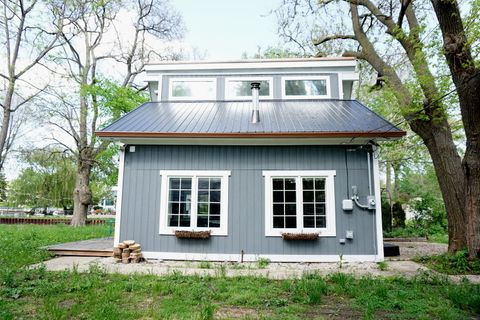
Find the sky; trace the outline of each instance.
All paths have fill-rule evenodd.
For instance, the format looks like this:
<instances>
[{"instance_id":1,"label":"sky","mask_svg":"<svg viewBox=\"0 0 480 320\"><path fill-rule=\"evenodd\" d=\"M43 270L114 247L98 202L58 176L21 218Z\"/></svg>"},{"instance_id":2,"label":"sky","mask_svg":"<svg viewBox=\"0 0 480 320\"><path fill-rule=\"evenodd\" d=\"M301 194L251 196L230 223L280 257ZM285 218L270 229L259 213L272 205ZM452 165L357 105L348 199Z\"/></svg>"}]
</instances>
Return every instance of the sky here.
<instances>
[{"instance_id":1,"label":"sky","mask_svg":"<svg viewBox=\"0 0 480 320\"><path fill-rule=\"evenodd\" d=\"M183 41L183 46L196 49L201 59L214 60L225 60L240 59L245 51L249 56L257 52L259 46L264 49L270 46L276 46L280 42L277 33L277 22L275 14L270 12L280 6L281 0L244 0L240 1L224 0L204 0L200 1L188 0L170 0L172 5L182 15L186 31ZM32 128L18 143L23 146L43 145L47 143L46 136ZM19 173L22 167L18 165L18 159L12 154L7 160L5 173L8 180L14 179ZM38 78L46 77L44 69Z\"/></svg>"},{"instance_id":2,"label":"sky","mask_svg":"<svg viewBox=\"0 0 480 320\"><path fill-rule=\"evenodd\" d=\"M263 48L277 45L278 41L277 30L277 23L275 14L269 12L279 6L280 0L207 0L198 1L190 0L171 0L172 5L182 14L187 31L184 42L189 45L198 49L201 53L206 52L206 60L223 60L240 59L244 51L251 55L256 52L259 45Z\"/></svg>"}]
</instances>

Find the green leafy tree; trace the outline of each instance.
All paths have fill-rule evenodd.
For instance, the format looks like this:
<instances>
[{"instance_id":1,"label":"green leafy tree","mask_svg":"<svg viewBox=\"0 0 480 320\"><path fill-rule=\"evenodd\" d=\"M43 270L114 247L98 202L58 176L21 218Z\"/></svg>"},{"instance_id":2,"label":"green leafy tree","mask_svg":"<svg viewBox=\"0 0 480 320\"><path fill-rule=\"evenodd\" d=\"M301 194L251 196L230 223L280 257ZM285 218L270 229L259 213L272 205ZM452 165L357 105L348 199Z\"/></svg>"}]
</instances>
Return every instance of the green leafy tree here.
<instances>
[{"instance_id":1,"label":"green leafy tree","mask_svg":"<svg viewBox=\"0 0 480 320\"><path fill-rule=\"evenodd\" d=\"M46 149L25 152L22 157L27 167L21 171L19 177L10 183L8 202L17 205L45 208L50 207L61 207L65 209L72 207L73 203L72 190L75 183L75 162L73 157L58 149Z\"/></svg>"},{"instance_id":2,"label":"green leafy tree","mask_svg":"<svg viewBox=\"0 0 480 320\"><path fill-rule=\"evenodd\" d=\"M59 0L52 0L54 4L58 3L65 6L65 26L61 31L62 48L51 55L52 68L60 73L65 82L62 87L50 89L54 101L47 103L50 113L49 123L71 137L69 142L63 138L51 137L67 149L75 156L77 165L76 183L73 190L74 210L71 226L85 226L88 207L92 202L91 178L98 156L109 146L110 142L98 140L94 132L100 129L110 120L116 118L132 106L128 103L131 92L128 88L138 88L135 79L144 69L145 64L155 59L162 59L162 49L152 48L150 44L157 41L168 41L179 38L183 35L182 19L167 0L141 0L137 1L123 0L104 0L100 1L78 0L67 1ZM111 70L113 64L119 85L102 81L105 77L102 71ZM116 16L123 9L127 9L130 18L120 22ZM112 96L118 103L114 104L110 103ZM116 33L116 40L112 41L111 35ZM125 39L128 33L130 38Z\"/></svg>"},{"instance_id":3,"label":"green leafy tree","mask_svg":"<svg viewBox=\"0 0 480 320\"><path fill-rule=\"evenodd\" d=\"M473 29L479 29L478 0L472 3L467 14L461 12L457 1L432 0L427 3L408 1L393 2L384 0L298 1L285 1L292 10L286 10L298 17L300 2L317 20L322 12L336 12L338 19L332 19L330 24L315 24L323 30L313 36L315 45L319 48L334 42L348 42L343 47L343 55L363 60L379 75L380 82L391 88L398 105L397 111L403 120L420 138L428 150L433 163L448 215L449 251L453 253L466 247L472 260L480 250L480 156L480 107L480 97L477 93L480 83L480 72L477 52L478 38L472 37ZM455 139L456 127L454 123L459 119L463 127L465 148L458 148ZM429 21L441 31L437 40L429 41L428 26ZM456 96L457 104L450 105L449 95ZM432 47L438 47L439 55L432 55ZM444 74L435 74L440 70L449 70ZM436 68L440 64L444 68Z\"/></svg>"}]
</instances>

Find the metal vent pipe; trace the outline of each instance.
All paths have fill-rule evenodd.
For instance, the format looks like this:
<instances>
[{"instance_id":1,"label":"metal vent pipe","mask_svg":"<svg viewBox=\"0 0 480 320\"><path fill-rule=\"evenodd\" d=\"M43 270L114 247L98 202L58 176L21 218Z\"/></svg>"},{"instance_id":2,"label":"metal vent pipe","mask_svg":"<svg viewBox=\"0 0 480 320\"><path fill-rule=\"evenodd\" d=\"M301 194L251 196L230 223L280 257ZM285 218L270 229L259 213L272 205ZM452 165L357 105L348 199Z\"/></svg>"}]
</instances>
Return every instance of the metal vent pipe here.
<instances>
[{"instance_id":1,"label":"metal vent pipe","mask_svg":"<svg viewBox=\"0 0 480 320\"><path fill-rule=\"evenodd\" d=\"M258 82L253 82L251 83L252 97L252 102L253 106L251 120L252 123L256 123L260 122L259 107L259 97L260 83Z\"/></svg>"}]
</instances>

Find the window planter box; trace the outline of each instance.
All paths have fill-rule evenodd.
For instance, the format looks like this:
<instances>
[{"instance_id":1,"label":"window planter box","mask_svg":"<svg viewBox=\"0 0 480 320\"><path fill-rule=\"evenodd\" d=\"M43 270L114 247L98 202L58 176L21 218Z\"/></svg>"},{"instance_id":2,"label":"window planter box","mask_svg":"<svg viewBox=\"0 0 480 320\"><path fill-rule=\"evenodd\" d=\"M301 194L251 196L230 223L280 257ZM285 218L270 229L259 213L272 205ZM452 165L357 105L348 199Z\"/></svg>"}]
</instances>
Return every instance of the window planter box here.
<instances>
[{"instance_id":1,"label":"window planter box","mask_svg":"<svg viewBox=\"0 0 480 320\"><path fill-rule=\"evenodd\" d=\"M283 240L294 241L313 241L318 239L319 237L319 233L282 233L282 236Z\"/></svg>"},{"instance_id":2,"label":"window planter box","mask_svg":"<svg viewBox=\"0 0 480 320\"><path fill-rule=\"evenodd\" d=\"M177 230L175 231L175 235L177 238L186 239L209 239L211 234L211 231L190 231Z\"/></svg>"}]
</instances>

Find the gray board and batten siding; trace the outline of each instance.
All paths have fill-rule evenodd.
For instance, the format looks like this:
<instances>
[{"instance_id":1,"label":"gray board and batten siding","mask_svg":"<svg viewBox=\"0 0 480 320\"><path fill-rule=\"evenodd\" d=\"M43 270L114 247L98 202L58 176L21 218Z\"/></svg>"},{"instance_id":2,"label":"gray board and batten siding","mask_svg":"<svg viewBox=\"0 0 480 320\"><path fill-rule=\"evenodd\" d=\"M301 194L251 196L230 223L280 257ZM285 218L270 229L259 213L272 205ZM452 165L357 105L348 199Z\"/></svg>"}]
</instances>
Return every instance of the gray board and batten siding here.
<instances>
[{"instance_id":1,"label":"gray board and batten siding","mask_svg":"<svg viewBox=\"0 0 480 320\"><path fill-rule=\"evenodd\" d=\"M162 252L241 255L242 249L245 254L261 255L377 255L376 212L356 208L351 212L342 210L342 200L349 197L352 184L358 186L360 201L365 202L364 196L369 194L367 150L345 146L259 146L137 145L134 152L125 151L120 234L120 240L133 239L142 245L142 249L147 252ZM265 182L262 174L263 170L336 170L334 181L335 189L336 237L321 237L315 241L286 241L279 237L265 237ZM229 179L228 228L228 236L213 236L207 240L178 239L173 235L159 235L161 183L160 170L231 170ZM354 239L340 245L339 239L344 238L347 230L354 231Z\"/></svg>"}]
</instances>

